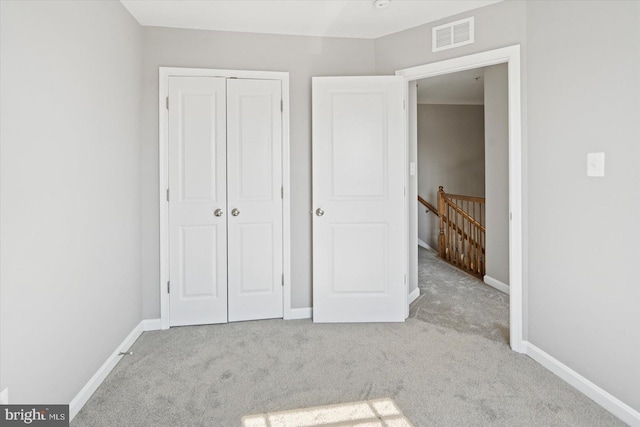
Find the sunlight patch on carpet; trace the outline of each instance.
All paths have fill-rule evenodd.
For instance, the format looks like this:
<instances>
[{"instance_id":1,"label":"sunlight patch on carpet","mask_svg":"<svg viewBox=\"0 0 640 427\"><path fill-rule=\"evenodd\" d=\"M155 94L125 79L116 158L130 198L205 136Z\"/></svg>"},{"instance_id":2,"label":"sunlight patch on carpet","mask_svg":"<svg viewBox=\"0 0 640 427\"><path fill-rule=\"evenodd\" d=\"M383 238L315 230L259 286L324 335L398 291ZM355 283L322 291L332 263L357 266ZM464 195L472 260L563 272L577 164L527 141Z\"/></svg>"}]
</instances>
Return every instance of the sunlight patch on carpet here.
<instances>
[{"instance_id":1,"label":"sunlight patch on carpet","mask_svg":"<svg viewBox=\"0 0 640 427\"><path fill-rule=\"evenodd\" d=\"M242 418L242 427L315 427L326 426L345 427L349 426L368 427L413 427L412 423L404 416L391 398L380 399L314 407L246 416Z\"/></svg>"}]
</instances>

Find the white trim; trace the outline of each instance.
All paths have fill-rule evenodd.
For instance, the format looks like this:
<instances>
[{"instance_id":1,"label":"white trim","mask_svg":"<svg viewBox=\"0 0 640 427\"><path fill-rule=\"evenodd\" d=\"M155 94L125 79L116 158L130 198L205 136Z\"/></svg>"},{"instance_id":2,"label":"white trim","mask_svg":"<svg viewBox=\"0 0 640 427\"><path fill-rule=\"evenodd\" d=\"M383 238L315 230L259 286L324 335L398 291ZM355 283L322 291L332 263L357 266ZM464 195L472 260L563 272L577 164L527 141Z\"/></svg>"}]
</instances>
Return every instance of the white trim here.
<instances>
[{"instance_id":1,"label":"white trim","mask_svg":"<svg viewBox=\"0 0 640 427\"><path fill-rule=\"evenodd\" d=\"M441 61L396 71L396 75L404 76L407 82L450 73L504 63L508 63L509 119L509 201L511 221L509 225L510 301L510 338L511 348L517 352L524 352L523 343L523 236L522 226L523 216L522 207L523 193L527 190L523 187L522 170L523 161L522 154L521 99L520 44L507 47ZM409 198L417 198L417 194L410 189Z\"/></svg>"},{"instance_id":2,"label":"white trim","mask_svg":"<svg viewBox=\"0 0 640 427\"><path fill-rule=\"evenodd\" d=\"M409 304L410 304L416 300L420 295L420 290L419 288L415 288L410 294L409 292L408 300Z\"/></svg>"},{"instance_id":3,"label":"white trim","mask_svg":"<svg viewBox=\"0 0 640 427\"><path fill-rule=\"evenodd\" d=\"M434 250L428 244L419 238L418 239L418 246L422 247L428 250Z\"/></svg>"},{"instance_id":4,"label":"white trim","mask_svg":"<svg viewBox=\"0 0 640 427\"><path fill-rule=\"evenodd\" d=\"M529 342L523 340L524 353L533 359L591 399L626 423L632 426L640 426L640 413L570 368Z\"/></svg>"},{"instance_id":5,"label":"white trim","mask_svg":"<svg viewBox=\"0 0 640 427\"><path fill-rule=\"evenodd\" d=\"M490 276L486 275L483 278L484 283L508 295L509 295L510 291L509 286L503 282L500 281Z\"/></svg>"},{"instance_id":6,"label":"white trim","mask_svg":"<svg viewBox=\"0 0 640 427\"><path fill-rule=\"evenodd\" d=\"M69 422L73 419L86 403L119 361L121 357L117 354L128 351L129 349L144 331L144 321L141 321L129 334L91 378L69 404Z\"/></svg>"},{"instance_id":7,"label":"white trim","mask_svg":"<svg viewBox=\"0 0 640 427\"><path fill-rule=\"evenodd\" d=\"M6 388L0 392L0 404L6 405L4 404L9 404L9 399L8 388Z\"/></svg>"},{"instance_id":8,"label":"white trim","mask_svg":"<svg viewBox=\"0 0 640 427\"><path fill-rule=\"evenodd\" d=\"M161 330L162 328L162 323L160 318L156 318L158 319L146 319L142 321L143 331L147 332L148 331L152 331Z\"/></svg>"},{"instance_id":9,"label":"white trim","mask_svg":"<svg viewBox=\"0 0 640 427\"><path fill-rule=\"evenodd\" d=\"M168 115L165 106L165 100L168 95L168 76L199 76L272 80L281 80L281 85L283 105L282 124L282 184L284 188L283 203L283 268L284 278L283 301L283 318L290 318L291 304L291 265L290 198L290 129L289 72L283 72L188 68L166 67L159 67L159 96L158 100L159 116L159 199L160 221L160 280L159 287L160 293L161 329L168 329L170 325L169 318L169 299L166 289L166 284L169 279L168 205L165 196L165 192L168 187Z\"/></svg>"},{"instance_id":10,"label":"white trim","mask_svg":"<svg viewBox=\"0 0 640 427\"><path fill-rule=\"evenodd\" d=\"M285 320L308 319L312 318L312 313L313 309L310 307L305 308L290 308L286 314L284 318Z\"/></svg>"},{"instance_id":11,"label":"white trim","mask_svg":"<svg viewBox=\"0 0 640 427\"><path fill-rule=\"evenodd\" d=\"M281 74L281 87L283 104L282 121L282 166L283 206L282 214L283 226L283 272L284 276L283 301L283 318L287 319L291 309L291 242L290 175L290 103L289 72Z\"/></svg>"}]
</instances>

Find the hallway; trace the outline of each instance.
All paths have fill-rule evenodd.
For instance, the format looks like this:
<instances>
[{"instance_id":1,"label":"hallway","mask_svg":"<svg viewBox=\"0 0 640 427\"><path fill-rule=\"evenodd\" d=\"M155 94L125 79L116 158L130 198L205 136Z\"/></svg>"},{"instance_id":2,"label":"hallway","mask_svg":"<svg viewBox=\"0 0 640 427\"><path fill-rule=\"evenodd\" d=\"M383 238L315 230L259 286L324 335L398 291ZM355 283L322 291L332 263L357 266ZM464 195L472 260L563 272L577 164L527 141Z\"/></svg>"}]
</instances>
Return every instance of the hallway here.
<instances>
[{"instance_id":1,"label":"hallway","mask_svg":"<svg viewBox=\"0 0 640 427\"><path fill-rule=\"evenodd\" d=\"M507 344L509 339L509 296L485 284L478 279L454 267L437 257L437 252L420 247L418 254L418 270L420 297L412 303L410 310L410 317L429 323L454 329L459 332L472 334Z\"/></svg>"}]
</instances>

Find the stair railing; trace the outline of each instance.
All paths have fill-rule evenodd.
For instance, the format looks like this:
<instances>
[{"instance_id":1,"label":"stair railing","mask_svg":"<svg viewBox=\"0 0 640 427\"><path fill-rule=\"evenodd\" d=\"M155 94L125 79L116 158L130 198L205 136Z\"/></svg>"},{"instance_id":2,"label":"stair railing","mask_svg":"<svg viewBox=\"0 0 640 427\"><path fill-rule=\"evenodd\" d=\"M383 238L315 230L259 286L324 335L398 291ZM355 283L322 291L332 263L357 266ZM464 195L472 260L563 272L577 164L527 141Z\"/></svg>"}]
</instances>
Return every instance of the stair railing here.
<instances>
[{"instance_id":1,"label":"stair railing","mask_svg":"<svg viewBox=\"0 0 640 427\"><path fill-rule=\"evenodd\" d=\"M438 209L436 208L428 202L425 199L418 195L418 201L422 204L423 204L426 209L427 209L427 213L430 212L438 216Z\"/></svg>"},{"instance_id":2,"label":"stair railing","mask_svg":"<svg viewBox=\"0 0 640 427\"><path fill-rule=\"evenodd\" d=\"M440 226L438 242L439 257L465 271L481 278L485 275L485 249L486 229L483 223L483 215L485 204L485 198L445 193L441 185L438 192L438 215L440 219Z\"/></svg>"}]
</instances>

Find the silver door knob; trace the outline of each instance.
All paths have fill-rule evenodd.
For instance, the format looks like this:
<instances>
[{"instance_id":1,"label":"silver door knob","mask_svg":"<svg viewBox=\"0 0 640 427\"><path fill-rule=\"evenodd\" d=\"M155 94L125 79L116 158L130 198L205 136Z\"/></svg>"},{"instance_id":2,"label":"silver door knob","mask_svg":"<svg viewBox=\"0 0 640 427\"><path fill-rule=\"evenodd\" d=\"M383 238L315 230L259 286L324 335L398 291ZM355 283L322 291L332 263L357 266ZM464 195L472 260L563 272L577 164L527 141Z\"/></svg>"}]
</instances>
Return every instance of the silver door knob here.
<instances>
[{"instance_id":1,"label":"silver door knob","mask_svg":"<svg viewBox=\"0 0 640 427\"><path fill-rule=\"evenodd\" d=\"M231 211L231 215L234 216L238 216L240 213L241 212L237 209L235 208Z\"/></svg>"},{"instance_id":2,"label":"silver door knob","mask_svg":"<svg viewBox=\"0 0 640 427\"><path fill-rule=\"evenodd\" d=\"M319 216L323 216L325 212L324 211L322 208L318 208L317 210L316 208L316 215Z\"/></svg>"},{"instance_id":3,"label":"silver door knob","mask_svg":"<svg viewBox=\"0 0 640 427\"><path fill-rule=\"evenodd\" d=\"M217 217L221 217L223 215L223 211L221 209L217 209L214 211L214 215Z\"/></svg>"}]
</instances>

